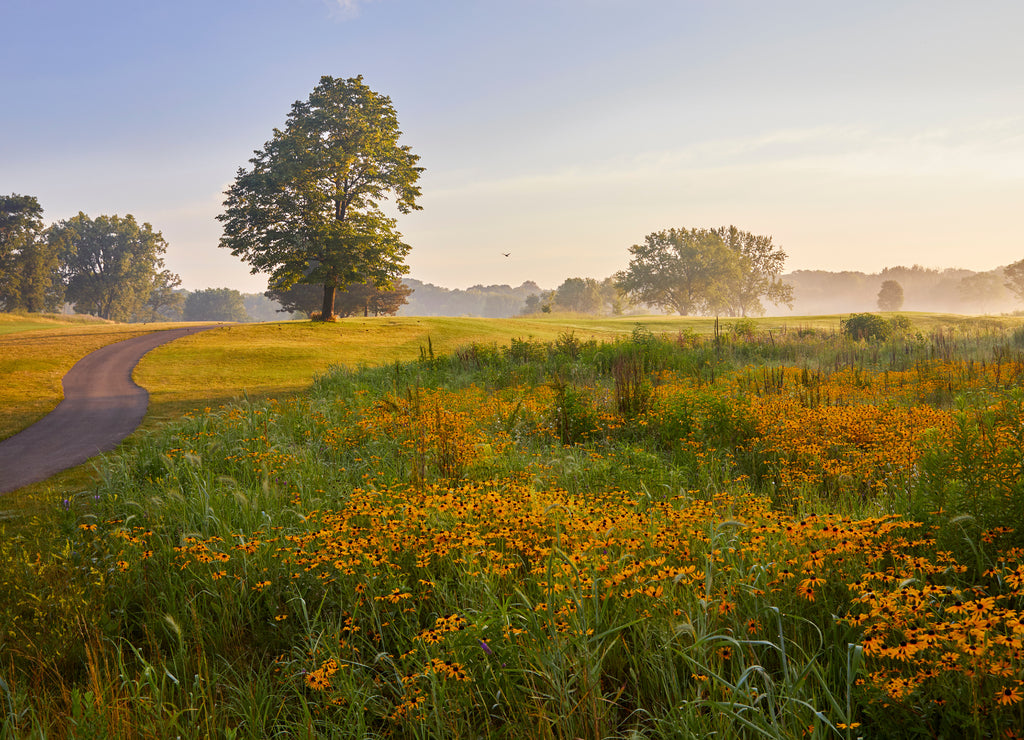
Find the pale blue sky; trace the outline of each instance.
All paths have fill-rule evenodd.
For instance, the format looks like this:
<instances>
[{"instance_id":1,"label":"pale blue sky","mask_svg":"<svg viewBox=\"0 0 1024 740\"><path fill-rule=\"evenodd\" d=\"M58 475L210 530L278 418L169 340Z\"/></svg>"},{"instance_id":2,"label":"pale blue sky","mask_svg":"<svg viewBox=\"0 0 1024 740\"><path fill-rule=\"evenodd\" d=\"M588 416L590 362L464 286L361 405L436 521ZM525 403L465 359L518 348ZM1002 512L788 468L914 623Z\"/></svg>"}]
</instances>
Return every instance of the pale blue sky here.
<instances>
[{"instance_id":1,"label":"pale blue sky","mask_svg":"<svg viewBox=\"0 0 1024 740\"><path fill-rule=\"evenodd\" d=\"M572 276L603 278L626 266L629 246L656 229L730 224L772 237L790 254L786 269L875 270L898 264L987 269L1024 258L1024 3L1014 0L943 2L787 0L348 0L0 0L0 192L38 196L48 223L77 213L133 215L161 230L169 244L167 263L190 289L228 286L248 292L264 290L265 280L217 245L222 194L240 166L282 125L292 102L306 98L321 76L363 77L372 89L392 97L407 144L422 157L422 211L398 219L411 251L411 277L453 288L531 279L549 288Z\"/></svg>"}]
</instances>

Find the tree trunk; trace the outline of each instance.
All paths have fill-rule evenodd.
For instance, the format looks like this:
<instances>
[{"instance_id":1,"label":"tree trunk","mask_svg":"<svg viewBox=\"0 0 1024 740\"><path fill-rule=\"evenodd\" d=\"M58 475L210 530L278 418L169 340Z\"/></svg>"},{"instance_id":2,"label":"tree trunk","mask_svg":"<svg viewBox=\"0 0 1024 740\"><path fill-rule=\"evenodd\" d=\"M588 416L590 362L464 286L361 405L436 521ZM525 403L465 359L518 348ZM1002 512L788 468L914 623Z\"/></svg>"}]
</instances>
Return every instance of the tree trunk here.
<instances>
[{"instance_id":1,"label":"tree trunk","mask_svg":"<svg viewBox=\"0 0 1024 740\"><path fill-rule=\"evenodd\" d=\"M325 284L321 314L321 321L329 321L333 319L334 315L334 305L336 290L336 286Z\"/></svg>"}]
</instances>

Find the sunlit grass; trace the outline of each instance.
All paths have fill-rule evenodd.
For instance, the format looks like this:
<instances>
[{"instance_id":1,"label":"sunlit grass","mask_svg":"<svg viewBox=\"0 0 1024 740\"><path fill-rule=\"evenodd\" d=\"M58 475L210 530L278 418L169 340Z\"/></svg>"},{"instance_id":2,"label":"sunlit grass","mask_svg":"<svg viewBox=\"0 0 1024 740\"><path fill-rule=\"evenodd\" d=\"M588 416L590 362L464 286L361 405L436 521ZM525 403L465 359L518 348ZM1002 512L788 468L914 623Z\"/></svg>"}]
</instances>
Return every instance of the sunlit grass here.
<instances>
[{"instance_id":1,"label":"sunlit grass","mask_svg":"<svg viewBox=\"0 0 1024 740\"><path fill-rule=\"evenodd\" d=\"M20 330L0 334L0 377L4 378L0 386L0 439L8 437L39 419L58 405L63 396L61 380L76 362L87 354L103 346L151 331L154 325L120 325L108 323L54 323L46 329L34 328L39 322L5 322L1 326L20 327Z\"/></svg>"},{"instance_id":2,"label":"sunlit grass","mask_svg":"<svg viewBox=\"0 0 1024 740\"><path fill-rule=\"evenodd\" d=\"M581 319L568 323L563 319L490 319L433 317L429 318L349 318L330 323L286 322L263 324L240 324L188 337L152 351L141 362L135 374L136 381L150 391L150 422L159 422L195 408L211 407L244 397L251 399L288 396L308 388L316 376L339 364L352 368L412 360L427 352L446 353L469 344L503 345L515 338L532 338L540 342L553 341L560 335L572 331L581 339L607 339L629 334L638 323L674 332L692 323L698 331L708 330L709 324L702 320L664 321L658 318L632 319Z\"/></svg>"},{"instance_id":3,"label":"sunlit grass","mask_svg":"<svg viewBox=\"0 0 1024 740\"><path fill-rule=\"evenodd\" d=\"M0 334L51 328L66 327L70 325L97 324L109 324L114 323L92 316L72 314L16 312L0 312Z\"/></svg>"}]
</instances>

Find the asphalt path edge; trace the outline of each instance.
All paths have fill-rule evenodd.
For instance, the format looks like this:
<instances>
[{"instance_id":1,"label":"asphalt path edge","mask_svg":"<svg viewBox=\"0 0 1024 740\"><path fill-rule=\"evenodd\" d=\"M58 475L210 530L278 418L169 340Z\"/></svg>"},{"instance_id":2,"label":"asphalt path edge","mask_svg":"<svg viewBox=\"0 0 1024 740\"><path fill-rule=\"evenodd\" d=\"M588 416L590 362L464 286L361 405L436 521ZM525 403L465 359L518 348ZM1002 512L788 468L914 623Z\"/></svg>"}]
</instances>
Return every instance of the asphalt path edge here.
<instances>
[{"instance_id":1,"label":"asphalt path edge","mask_svg":"<svg viewBox=\"0 0 1024 740\"><path fill-rule=\"evenodd\" d=\"M0 443L0 494L11 492L28 485L42 481L63 470L80 465L96 455L112 450L141 424L148 407L148 392L133 381L132 372L143 356L154 348L179 338L222 326L222 324L161 330L107 345L81 358L63 378L64 398L52 412L34 424Z\"/></svg>"}]
</instances>

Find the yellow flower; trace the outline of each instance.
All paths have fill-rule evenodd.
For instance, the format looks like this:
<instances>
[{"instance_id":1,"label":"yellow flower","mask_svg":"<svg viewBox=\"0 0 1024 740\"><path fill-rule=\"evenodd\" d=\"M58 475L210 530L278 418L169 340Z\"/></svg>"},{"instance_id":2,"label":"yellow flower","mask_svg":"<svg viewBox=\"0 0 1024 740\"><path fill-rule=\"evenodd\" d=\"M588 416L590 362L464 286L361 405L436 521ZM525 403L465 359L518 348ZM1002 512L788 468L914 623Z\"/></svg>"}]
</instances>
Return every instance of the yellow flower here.
<instances>
[{"instance_id":1,"label":"yellow flower","mask_svg":"<svg viewBox=\"0 0 1024 740\"><path fill-rule=\"evenodd\" d=\"M307 674L305 678L306 685L313 690L323 691L331 687L330 679L326 676L322 670L316 670Z\"/></svg>"},{"instance_id":2,"label":"yellow flower","mask_svg":"<svg viewBox=\"0 0 1024 740\"><path fill-rule=\"evenodd\" d=\"M1006 686L996 694L996 699L997 703L1005 705L1017 704L1024 696L1021 691L1021 686L1019 682L1016 686Z\"/></svg>"}]
</instances>

